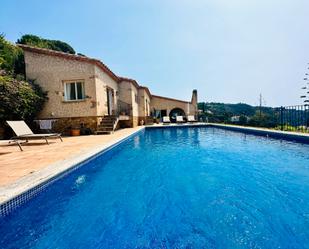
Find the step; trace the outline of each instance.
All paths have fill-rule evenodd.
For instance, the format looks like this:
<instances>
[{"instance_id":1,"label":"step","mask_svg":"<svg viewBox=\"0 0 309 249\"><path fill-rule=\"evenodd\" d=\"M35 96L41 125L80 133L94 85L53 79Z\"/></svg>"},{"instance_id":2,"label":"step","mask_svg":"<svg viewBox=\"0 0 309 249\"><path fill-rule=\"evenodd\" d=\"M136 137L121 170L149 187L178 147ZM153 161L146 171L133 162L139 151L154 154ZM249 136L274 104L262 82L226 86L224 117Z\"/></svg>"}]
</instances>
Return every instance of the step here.
<instances>
[{"instance_id":1,"label":"step","mask_svg":"<svg viewBox=\"0 0 309 249\"><path fill-rule=\"evenodd\" d=\"M113 127L100 126L96 129L99 130L113 130Z\"/></svg>"},{"instance_id":2,"label":"step","mask_svg":"<svg viewBox=\"0 0 309 249\"><path fill-rule=\"evenodd\" d=\"M111 131L102 131L98 130L94 132L96 133L94 134L110 134L113 132Z\"/></svg>"},{"instance_id":3,"label":"step","mask_svg":"<svg viewBox=\"0 0 309 249\"><path fill-rule=\"evenodd\" d=\"M114 127L114 124L99 124L98 127L104 127L105 126L110 127Z\"/></svg>"},{"instance_id":4,"label":"step","mask_svg":"<svg viewBox=\"0 0 309 249\"><path fill-rule=\"evenodd\" d=\"M102 120L101 123L114 123L116 121L114 120Z\"/></svg>"},{"instance_id":5,"label":"step","mask_svg":"<svg viewBox=\"0 0 309 249\"><path fill-rule=\"evenodd\" d=\"M113 121L109 120L108 120L103 120L99 123L115 123L114 119Z\"/></svg>"},{"instance_id":6,"label":"step","mask_svg":"<svg viewBox=\"0 0 309 249\"><path fill-rule=\"evenodd\" d=\"M114 124L115 123L107 122L102 122L98 125L100 126L103 125L103 126L107 125L108 126L113 126Z\"/></svg>"}]
</instances>

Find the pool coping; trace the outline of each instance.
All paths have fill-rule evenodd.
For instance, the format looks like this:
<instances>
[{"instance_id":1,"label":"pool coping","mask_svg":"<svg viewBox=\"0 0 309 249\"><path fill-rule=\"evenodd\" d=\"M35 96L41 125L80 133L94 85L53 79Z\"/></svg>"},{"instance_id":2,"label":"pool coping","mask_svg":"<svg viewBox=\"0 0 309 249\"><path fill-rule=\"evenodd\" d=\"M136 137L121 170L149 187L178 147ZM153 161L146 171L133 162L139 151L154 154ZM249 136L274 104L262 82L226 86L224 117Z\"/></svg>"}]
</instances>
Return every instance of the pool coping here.
<instances>
[{"instance_id":1,"label":"pool coping","mask_svg":"<svg viewBox=\"0 0 309 249\"><path fill-rule=\"evenodd\" d=\"M234 131L236 131L259 136L264 136L276 139L284 139L284 140L297 142L309 144L309 134L293 132L277 130L273 130L265 128L252 127L248 127L235 125L220 124L214 123L209 123L208 126L211 127L219 128Z\"/></svg>"},{"instance_id":2,"label":"pool coping","mask_svg":"<svg viewBox=\"0 0 309 249\"><path fill-rule=\"evenodd\" d=\"M56 180L57 180L76 169L82 166L90 160L98 156L103 154L113 148L137 134L146 129L142 126L135 130L131 133L127 134L120 138L113 139L112 141L87 150L83 150L72 158L55 162L36 172L30 175L25 176L21 178L15 182L6 186L0 187L0 217L4 216L17 207L29 199L42 189Z\"/></svg>"}]
</instances>

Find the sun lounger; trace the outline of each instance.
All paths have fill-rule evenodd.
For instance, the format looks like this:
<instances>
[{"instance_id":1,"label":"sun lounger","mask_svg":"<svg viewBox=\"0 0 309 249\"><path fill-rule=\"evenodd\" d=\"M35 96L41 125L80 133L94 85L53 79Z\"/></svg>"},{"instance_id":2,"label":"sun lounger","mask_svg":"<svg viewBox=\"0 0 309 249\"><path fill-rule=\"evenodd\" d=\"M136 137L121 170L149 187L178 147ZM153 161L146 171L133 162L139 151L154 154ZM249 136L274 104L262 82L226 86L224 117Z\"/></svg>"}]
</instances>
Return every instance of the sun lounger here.
<instances>
[{"instance_id":1,"label":"sun lounger","mask_svg":"<svg viewBox=\"0 0 309 249\"><path fill-rule=\"evenodd\" d=\"M190 122L197 122L197 121L193 115L188 115L187 119L189 123Z\"/></svg>"},{"instance_id":2,"label":"sun lounger","mask_svg":"<svg viewBox=\"0 0 309 249\"><path fill-rule=\"evenodd\" d=\"M22 152L23 150L21 146L22 143L24 143L18 140L9 140L7 141L0 141L0 145L4 144L8 145L6 144L16 143L19 147L19 148Z\"/></svg>"},{"instance_id":3,"label":"sun lounger","mask_svg":"<svg viewBox=\"0 0 309 249\"><path fill-rule=\"evenodd\" d=\"M61 134L56 133L38 134L34 134L32 131L24 121L7 121L7 123L12 129L16 135L15 137L11 138L11 140L19 144L20 146L20 143L18 143L18 140L24 140L27 142L30 140L36 140L41 139L45 140L48 145L48 138L59 138L62 142Z\"/></svg>"},{"instance_id":4,"label":"sun lounger","mask_svg":"<svg viewBox=\"0 0 309 249\"><path fill-rule=\"evenodd\" d=\"M163 119L163 124L167 124L171 123L169 116L164 116Z\"/></svg>"},{"instance_id":5,"label":"sun lounger","mask_svg":"<svg viewBox=\"0 0 309 249\"><path fill-rule=\"evenodd\" d=\"M183 118L183 116L176 116L176 122L179 123L184 123L185 122Z\"/></svg>"}]
</instances>

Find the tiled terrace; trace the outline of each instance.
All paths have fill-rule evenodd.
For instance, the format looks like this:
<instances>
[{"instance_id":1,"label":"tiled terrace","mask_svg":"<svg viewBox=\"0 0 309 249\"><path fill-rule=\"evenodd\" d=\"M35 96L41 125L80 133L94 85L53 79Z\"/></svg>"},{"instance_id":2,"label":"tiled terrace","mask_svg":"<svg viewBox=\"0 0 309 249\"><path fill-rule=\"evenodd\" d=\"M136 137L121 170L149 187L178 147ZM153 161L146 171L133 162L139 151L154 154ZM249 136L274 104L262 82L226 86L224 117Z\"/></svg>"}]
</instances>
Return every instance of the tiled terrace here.
<instances>
[{"instance_id":1,"label":"tiled terrace","mask_svg":"<svg viewBox=\"0 0 309 249\"><path fill-rule=\"evenodd\" d=\"M5 186L10 185L22 178L28 176L45 168L49 165L56 163L61 164L62 161L68 161L97 148L103 148L106 144L106 146L118 141L142 128L138 127L136 128L131 128L119 130L112 134L108 135L96 135L72 137L64 137L62 143L59 139L55 140L50 140L50 145L47 145L44 141L38 140L22 145L24 150L25 151L20 151L17 145L8 145L4 142L1 142L0 147L0 189Z\"/></svg>"}]
</instances>

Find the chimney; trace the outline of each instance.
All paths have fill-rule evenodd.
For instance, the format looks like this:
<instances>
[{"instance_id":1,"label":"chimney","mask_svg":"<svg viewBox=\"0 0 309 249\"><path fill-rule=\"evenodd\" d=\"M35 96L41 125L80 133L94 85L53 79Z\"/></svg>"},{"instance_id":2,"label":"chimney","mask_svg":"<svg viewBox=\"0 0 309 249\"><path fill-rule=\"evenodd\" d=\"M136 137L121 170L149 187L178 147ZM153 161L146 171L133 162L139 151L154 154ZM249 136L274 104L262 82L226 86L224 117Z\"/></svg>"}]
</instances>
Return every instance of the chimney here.
<instances>
[{"instance_id":1,"label":"chimney","mask_svg":"<svg viewBox=\"0 0 309 249\"><path fill-rule=\"evenodd\" d=\"M195 88L192 93L191 103L194 105L197 105L197 91Z\"/></svg>"},{"instance_id":2,"label":"chimney","mask_svg":"<svg viewBox=\"0 0 309 249\"><path fill-rule=\"evenodd\" d=\"M196 114L198 109L197 104L198 101L197 96L197 91L195 88L192 93L191 103L194 107L195 111Z\"/></svg>"}]
</instances>

